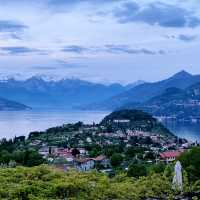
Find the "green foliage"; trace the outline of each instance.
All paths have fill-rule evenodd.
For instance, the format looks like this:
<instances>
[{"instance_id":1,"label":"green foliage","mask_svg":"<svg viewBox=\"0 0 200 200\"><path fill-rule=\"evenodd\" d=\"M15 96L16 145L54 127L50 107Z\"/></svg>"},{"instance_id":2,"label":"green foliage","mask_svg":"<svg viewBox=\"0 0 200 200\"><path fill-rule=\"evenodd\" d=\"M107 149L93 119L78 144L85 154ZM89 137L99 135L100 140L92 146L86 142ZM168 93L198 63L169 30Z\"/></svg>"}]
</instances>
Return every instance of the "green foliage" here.
<instances>
[{"instance_id":1,"label":"green foliage","mask_svg":"<svg viewBox=\"0 0 200 200\"><path fill-rule=\"evenodd\" d=\"M51 168L45 165L35 167L27 168L22 167L12 168L0 169L0 199L13 200L46 200L55 199L59 200L63 199L78 200L107 200L111 199L122 200L133 200L156 199L175 199L176 192L172 188L172 180L167 177L162 173L153 173L147 176L142 176L138 178L127 177L126 174L120 174L111 179L106 175L102 173L98 173L95 171L85 173L81 173L74 171L63 172L54 168ZM200 183L198 180L188 191L187 177L184 171L184 187L183 194L194 193L196 195L200 190ZM138 173L142 168L138 165L138 167L132 166Z\"/></svg>"},{"instance_id":2,"label":"green foliage","mask_svg":"<svg viewBox=\"0 0 200 200\"><path fill-rule=\"evenodd\" d=\"M140 110L130 109L123 109L111 113L111 114L105 117L100 124L105 126L108 127L109 131L120 129L123 131L127 129L128 128L135 130L140 130L149 132L158 133L165 136L174 137L173 134L160 123L154 118L149 114ZM128 120L130 121L126 123L116 123L115 120L125 120L123 119ZM153 141L149 140L148 139L148 143L150 143Z\"/></svg>"},{"instance_id":3,"label":"green foliage","mask_svg":"<svg viewBox=\"0 0 200 200\"><path fill-rule=\"evenodd\" d=\"M123 159L122 155L119 153L114 153L111 158L111 164L113 167L117 167L122 163Z\"/></svg>"},{"instance_id":4,"label":"green foliage","mask_svg":"<svg viewBox=\"0 0 200 200\"><path fill-rule=\"evenodd\" d=\"M160 173L160 174L164 172L166 167L167 166L163 163L157 163L159 164L155 164L150 167L150 173Z\"/></svg>"},{"instance_id":5,"label":"green foliage","mask_svg":"<svg viewBox=\"0 0 200 200\"><path fill-rule=\"evenodd\" d=\"M196 147L182 154L179 159L181 162L188 175L189 181L189 182L193 182L199 180L200 178L200 148L198 147Z\"/></svg>"},{"instance_id":6,"label":"green foliage","mask_svg":"<svg viewBox=\"0 0 200 200\"><path fill-rule=\"evenodd\" d=\"M124 175L120 175L110 180L106 175L95 172L85 173L79 173L74 171L70 171L67 173L63 173L47 166L38 166L40 167L26 168L19 167L14 169L0 169L0 199L12 200L14 199L33 200L38 199L46 200L51 199L92 200L97 199L102 200L109 199L126 200L124 199L137 200L141 200L150 197L161 197L173 195L173 192L171 188L171 183L166 178L159 175L153 175L145 178L145 177L135 180Z\"/></svg>"},{"instance_id":7,"label":"green foliage","mask_svg":"<svg viewBox=\"0 0 200 200\"><path fill-rule=\"evenodd\" d=\"M172 165L168 165L165 167L164 174L164 175L170 179L172 182L173 175L174 177L174 169Z\"/></svg>"},{"instance_id":8,"label":"green foliage","mask_svg":"<svg viewBox=\"0 0 200 200\"><path fill-rule=\"evenodd\" d=\"M131 164L128 168L127 175L130 177L134 177L138 178L144 176L148 175L147 174L147 170L145 166L146 165L138 164Z\"/></svg>"},{"instance_id":9,"label":"green foliage","mask_svg":"<svg viewBox=\"0 0 200 200\"><path fill-rule=\"evenodd\" d=\"M124 151L124 146L120 144L116 145L108 145L104 146L103 150L103 154L110 158L114 153L120 153Z\"/></svg>"},{"instance_id":10,"label":"green foliage","mask_svg":"<svg viewBox=\"0 0 200 200\"><path fill-rule=\"evenodd\" d=\"M8 166L18 165L29 166L29 167L39 165L45 162L45 161L40 154L36 150L32 149L26 149L22 150L18 149L12 152L11 153L6 150L2 150L0 153L0 164L4 164Z\"/></svg>"}]
</instances>

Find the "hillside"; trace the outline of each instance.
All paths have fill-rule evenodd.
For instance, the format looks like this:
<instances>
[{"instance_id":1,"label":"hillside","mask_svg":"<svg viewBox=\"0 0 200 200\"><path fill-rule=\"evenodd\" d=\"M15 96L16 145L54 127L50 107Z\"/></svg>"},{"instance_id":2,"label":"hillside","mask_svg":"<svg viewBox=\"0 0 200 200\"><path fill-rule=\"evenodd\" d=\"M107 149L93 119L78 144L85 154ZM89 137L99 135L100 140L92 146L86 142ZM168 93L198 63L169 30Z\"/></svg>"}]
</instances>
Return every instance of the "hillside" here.
<instances>
[{"instance_id":1,"label":"hillside","mask_svg":"<svg viewBox=\"0 0 200 200\"><path fill-rule=\"evenodd\" d=\"M29 105L33 107L45 107L43 106L52 107L59 107L57 106L63 107L72 108L98 101L102 101L125 91L130 88L141 83L132 84L125 86L118 84L114 84L108 85L93 83L81 80L75 79L64 79L56 81L54 80L45 80L44 78L35 76L30 78L26 80L18 80L11 78L6 80L0 81L0 92L3 96L3 98L9 99Z\"/></svg>"},{"instance_id":2,"label":"hillside","mask_svg":"<svg viewBox=\"0 0 200 200\"><path fill-rule=\"evenodd\" d=\"M123 106L122 108L127 108L131 109L135 108L143 110L152 114L156 116L171 117L178 119L176 120L184 121L188 121L195 120L199 121L200 115L200 83L197 83L185 89L171 88L166 89L163 94L157 96L143 103L137 105L134 103L130 103Z\"/></svg>"},{"instance_id":3,"label":"hillside","mask_svg":"<svg viewBox=\"0 0 200 200\"><path fill-rule=\"evenodd\" d=\"M127 110L126 109L122 110L116 111L105 117L100 124L105 126L109 126L112 127L113 130L116 130L120 128L133 130L137 130L145 132L149 132L153 134L159 134L165 136L173 136L173 134L160 123L154 118L149 114L145 112L138 110Z\"/></svg>"},{"instance_id":4,"label":"hillside","mask_svg":"<svg viewBox=\"0 0 200 200\"><path fill-rule=\"evenodd\" d=\"M171 87L175 87L179 89L185 89L190 86L196 83L200 82L200 75L192 75L184 71L182 71L165 80L153 83L145 83L141 85L135 87L131 89L104 101L100 103L95 103L88 106L88 109L95 109L100 110L98 109L107 110L112 110L120 107L129 103L134 103L132 104L138 103L142 103L147 101L154 97L162 94L166 89Z\"/></svg>"},{"instance_id":5,"label":"hillside","mask_svg":"<svg viewBox=\"0 0 200 200\"><path fill-rule=\"evenodd\" d=\"M0 111L11 111L24 110L29 109L31 108L23 104L16 102L5 99L0 97Z\"/></svg>"}]
</instances>

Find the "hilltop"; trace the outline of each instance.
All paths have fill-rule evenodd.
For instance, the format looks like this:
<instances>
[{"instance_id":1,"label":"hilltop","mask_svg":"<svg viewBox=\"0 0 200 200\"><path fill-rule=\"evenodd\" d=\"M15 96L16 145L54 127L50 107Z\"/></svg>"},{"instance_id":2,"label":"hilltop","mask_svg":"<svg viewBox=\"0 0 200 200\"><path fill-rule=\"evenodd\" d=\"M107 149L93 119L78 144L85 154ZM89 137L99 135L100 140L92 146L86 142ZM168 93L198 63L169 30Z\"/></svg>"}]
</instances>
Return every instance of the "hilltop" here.
<instances>
[{"instance_id":1,"label":"hilltop","mask_svg":"<svg viewBox=\"0 0 200 200\"><path fill-rule=\"evenodd\" d=\"M100 103L96 102L87 106L88 109L107 110L114 110L123 106L127 104L138 104L146 102L154 97L162 94L167 88L171 88L175 87L179 89L185 89L192 85L196 84L196 83L200 82L200 75L193 75L185 71L180 71L171 77L167 79L161 81L150 83L145 83L130 89L117 95L113 96L110 98Z\"/></svg>"},{"instance_id":2,"label":"hilltop","mask_svg":"<svg viewBox=\"0 0 200 200\"><path fill-rule=\"evenodd\" d=\"M138 110L129 110L123 109L125 110L121 110L113 112L109 115L104 118L100 124L106 126L112 127L113 130L116 130L121 128L126 129L135 130L152 133L153 134L159 134L165 136L173 136L173 134L160 123L154 118L149 114L145 112Z\"/></svg>"}]
</instances>

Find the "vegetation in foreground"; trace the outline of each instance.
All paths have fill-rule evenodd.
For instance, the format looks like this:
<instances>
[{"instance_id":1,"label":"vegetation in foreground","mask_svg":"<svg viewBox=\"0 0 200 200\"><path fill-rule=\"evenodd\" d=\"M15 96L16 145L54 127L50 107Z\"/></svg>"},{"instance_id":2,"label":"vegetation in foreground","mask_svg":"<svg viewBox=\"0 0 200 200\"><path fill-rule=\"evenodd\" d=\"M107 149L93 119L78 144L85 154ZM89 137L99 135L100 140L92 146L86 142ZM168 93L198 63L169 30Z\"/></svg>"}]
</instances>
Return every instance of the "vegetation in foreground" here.
<instances>
[{"instance_id":1,"label":"vegetation in foreground","mask_svg":"<svg viewBox=\"0 0 200 200\"><path fill-rule=\"evenodd\" d=\"M42 199L70 199L76 200L85 199L89 200L100 199L104 200L113 199L126 199L137 200L156 197L162 199L172 199L176 193L172 188L171 183L171 179L164 174L153 174L146 177L142 177L138 179L130 178L123 174L117 176L111 179L104 174L95 172L95 171L87 173L80 173L73 171L66 173L61 172L43 165L43 166L29 168L19 167L11 169L0 169L0 199L12 200L15 199L31 200Z\"/></svg>"},{"instance_id":2,"label":"vegetation in foreground","mask_svg":"<svg viewBox=\"0 0 200 200\"><path fill-rule=\"evenodd\" d=\"M129 168L128 172L120 172L112 178L109 178L106 174L95 171L91 171L86 173L82 173L71 170L65 173L60 170L45 165L41 165L36 167L28 167L4 168L0 169L0 199L13 200L13 199L28 200L68 199L75 200L92 200L96 199L103 200L135 200L158 199L168 200L177 199L198 199L200 196L200 176L199 172L200 156L200 148L195 148L185 153L179 158L183 165L183 175L184 187L182 192L173 189L172 184L172 180L174 175L173 170L173 165L162 165L160 164L154 165L148 170L146 174L143 173L146 166L138 165L133 164L131 168Z\"/></svg>"}]
</instances>

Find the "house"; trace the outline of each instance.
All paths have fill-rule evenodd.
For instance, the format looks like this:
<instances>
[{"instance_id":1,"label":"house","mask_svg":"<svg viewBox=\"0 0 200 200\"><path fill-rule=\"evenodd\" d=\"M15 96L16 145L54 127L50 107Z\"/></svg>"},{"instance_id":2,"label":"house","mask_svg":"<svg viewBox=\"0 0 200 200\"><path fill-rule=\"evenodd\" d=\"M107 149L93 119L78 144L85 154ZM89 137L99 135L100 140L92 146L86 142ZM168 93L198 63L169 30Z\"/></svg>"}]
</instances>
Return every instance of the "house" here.
<instances>
[{"instance_id":1,"label":"house","mask_svg":"<svg viewBox=\"0 0 200 200\"><path fill-rule=\"evenodd\" d=\"M65 159L69 162L72 162L74 159L74 157L71 152L71 149L69 149L61 148L57 150L57 156Z\"/></svg>"},{"instance_id":2,"label":"house","mask_svg":"<svg viewBox=\"0 0 200 200\"><path fill-rule=\"evenodd\" d=\"M78 148L78 149L80 153L80 155L87 155L89 153L85 150L87 149L82 148Z\"/></svg>"},{"instance_id":3,"label":"house","mask_svg":"<svg viewBox=\"0 0 200 200\"><path fill-rule=\"evenodd\" d=\"M94 160L91 158L79 158L81 159L76 159L75 161L75 165L74 165L77 170L80 171L88 171L94 168L95 164Z\"/></svg>"},{"instance_id":4,"label":"house","mask_svg":"<svg viewBox=\"0 0 200 200\"><path fill-rule=\"evenodd\" d=\"M168 151L160 153L160 155L161 159L167 163L171 162L177 159L183 152L181 151L176 150L178 151Z\"/></svg>"},{"instance_id":5,"label":"house","mask_svg":"<svg viewBox=\"0 0 200 200\"><path fill-rule=\"evenodd\" d=\"M47 158L49 154L49 147L44 147L40 148L38 152L40 152L38 153L44 157L42 158Z\"/></svg>"},{"instance_id":6,"label":"house","mask_svg":"<svg viewBox=\"0 0 200 200\"><path fill-rule=\"evenodd\" d=\"M106 168L109 167L110 167L110 160L105 157L106 156L101 155L95 158L93 158L93 160L95 163L96 164L102 165L102 166Z\"/></svg>"}]
</instances>

